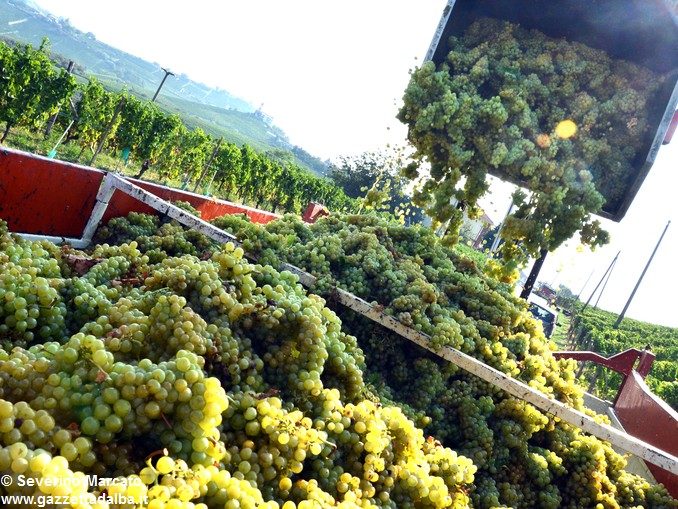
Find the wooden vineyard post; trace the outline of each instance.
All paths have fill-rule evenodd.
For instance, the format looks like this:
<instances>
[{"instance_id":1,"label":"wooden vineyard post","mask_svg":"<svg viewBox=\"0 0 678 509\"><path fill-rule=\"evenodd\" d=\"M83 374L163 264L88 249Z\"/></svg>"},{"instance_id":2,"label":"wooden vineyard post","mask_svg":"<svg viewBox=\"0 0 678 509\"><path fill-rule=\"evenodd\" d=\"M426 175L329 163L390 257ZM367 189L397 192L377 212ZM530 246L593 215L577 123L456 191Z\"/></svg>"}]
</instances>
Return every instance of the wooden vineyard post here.
<instances>
[{"instance_id":1,"label":"wooden vineyard post","mask_svg":"<svg viewBox=\"0 0 678 509\"><path fill-rule=\"evenodd\" d=\"M532 269L528 277L521 293L520 297L526 300L528 299L532 291L534 285L548 253L547 248L541 249L539 258L535 261Z\"/></svg>"}]
</instances>

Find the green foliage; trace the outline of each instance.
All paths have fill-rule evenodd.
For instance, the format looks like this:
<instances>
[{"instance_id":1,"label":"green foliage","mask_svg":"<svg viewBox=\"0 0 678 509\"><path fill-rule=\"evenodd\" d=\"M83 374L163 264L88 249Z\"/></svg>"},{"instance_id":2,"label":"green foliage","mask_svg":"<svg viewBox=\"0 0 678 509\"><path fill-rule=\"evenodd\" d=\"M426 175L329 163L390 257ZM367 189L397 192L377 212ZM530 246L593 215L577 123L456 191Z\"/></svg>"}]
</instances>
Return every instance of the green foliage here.
<instances>
[{"instance_id":1,"label":"green foliage","mask_svg":"<svg viewBox=\"0 0 678 509\"><path fill-rule=\"evenodd\" d=\"M578 302L577 297L569 288L561 284L558 289L556 295L556 305L561 308L572 311L574 311L575 306Z\"/></svg>"},{"instance_id":2,"label":"green foliage","mask_svg":"<svg viewBox=\"0 0 678 509\"><path fill-rule=\"evenodd\" d=\"M106 227L109 241L119 240L122 233L139 234L139 243L94 245L89 253L63 249L46 242L30 242L8 235L5 222L0 221L0 419L0 470L3 480L2 494L46 497L36 486L47 479L60 485L58 496L70 501L85 500L88 507L167 509L393 508L468 509L475 468L471 460L427 437L399 407L374 395L364 379L364 357L354 337L343 332L341 322L319 297L307 293L292 274L248 263L241 248L228 243L203 254L199 248L204 237L170 222L158 226L158 218L140 214L112 220ZM36 487L24 495L20 480L25 475ZM110 479L113 483L83 483L86 475ZM662 496L659 490L641 489L639 493Z\"/></svg>"},{"instance_id":3,"label":"green foliage","mask_svg":"<svg viewBox=\"0 0 678 509\"><path fill-rule=\"evenodd\" d=\"M53 46L52 59L61 67L65 68L69 60L75 60L74 74L81 76L89 74L99 76L107 88L117 91L128 90L141 97L151 98L160 80L157 64L143 59L110 46L96 39L93 34L80 31L65 20L46 15L23 0L0 0L0 26L7 27L0 39L13 44L17 41L38 46L46 35ZM283 131L273 125L251 105L218 87L210 87L192 80L184 74L179 74L167 80L157 101L164 111L177 114L192 128L199 127L215 137L221 137L239 146L246 143L262 153L272 149L282 149L295 154L295 164L317 175L325 175L326 165L300 148L292 145ZM22 19L22 24L12 25L7 23Z\"/></svg>"},{"instance_id":4,"label":"green foliage","mask_svg":"<svg viewBox=\"0 0 678 509\"><path fill-rule=\"evenodd\" d=\"M115 124L111 125L117 105L120 99L116 94L109 93L95 78L91 78L87 84L81 88L81 97L77 105L78 119L70 134L77 139L82 148L93 147L110 126L110 133L115 133L116 126L120 121L120 117L117 118Z\"/></svg>"},{"instance_id":5,"label":"green foliage","mask_svg":"<svg viewBox=\"0 0 678 509\"><path fill-rule=\"evenodd\" d=\"M201 128L182 132L177 149L176 155L173 159L173 163L171 167L174 171L168 175L173 178L188 176L193 172L197 173L202 170L212 150L212 140Z\"/></svg>"},{"instance_id":6,"label":"green foliage","mask_svg":"<svg viewBox=\"0 0 678 509\"><path fill-rule=\"evenodd\" d=\"M406 193L407 179L400 175L400 170L404 165L407 158L402 148L391 148L376 152L368 152L352 157L342 157L330 166L328 177L350 197L358 199L361 205L361 210L371 210L389 213L410 224L421 221L424 217L422 209L412 206L410 196Z\"/></svg>"},{"instance_id":7,"label":"green foliage","mask_svg":"<svg viewBox=\"0 0 678 509\"><path fill-rule=\"evenodd\" d=\"M398 177L393 170L393 164L389 164L389 155L383 152L367 152L354 157L342 157L330 167L329 178L333 180L336 184L343 188L347 195L353 198L359 198L364 196L366 191L373 186L379 177L386 173L385 178L390 178L397 179Z\"/></svg>"},{"instance_id":8,"label":"green foliage","mask_svg":"<svg viewBox=\"0 0 678 509\"><path fill-rule=\"evenodd\" d=\"M153 126L153 122L156 115L160 115L159 109L145 102L130 94L125 94L125 102L120 113L120 122L113 141L114 146L120 150L129 149L131 157L135 159L140 159L140 148L145 142L145 138L151 134L155 135L155 130Z\"/></svg>"},{"instance_id":9,"label":"green foliage","mask_svg":"<svg viewBox=\"0 0 678 509\"><path fill-rule=\"evenodd\" d=\"M431 165L428 173L412 168L407 169L409 178L422 178L422 185L415 194L416 203L442 224L449 223L449 241L455 241L462 219L462 212L451 203L453 199L464 205L471 215L478 213L477 200L488 191L487 172L525 186L531 193L518 192L513 196L517 209L508 219L502 232L505 242L501 248L504 259L523 261L529 256L536 257L542 248L553 250L579 231L583 243L593 247L606 243L609 236L591 216L605 204L614 208L622 197L633 163L647 131L648 100L663 81L647 70L626 62L613 60L605 53L580 44L549 38L535 30L529 31L511 23L490 19L482 19L473 23L461 38L450 38L448 58L437 68L429 61L413 72L399 117L409 128L409 139L417 150L416 158Z\"/></svg>"},{"instance_id":10,"label":"green foliage","mask_svg":"<svg viewBox=\"0 0 678 509\"><path fill-rule=\"evenodd\" d=\"M163 155L174 150L177 138L186 130L180 119L177 115L166 115L156 107L152 105L147 105L146 116L150 119L143 124L135 153L138 160L143 161L147 160L152 164L156 163Z\"/></svg>"},{"instance_id":11,"label":"green foliage","mask_svg":"<svg viewBox=\"0 0 678 509\"><path fill-rule=\"evenodd\" d=\"M648 345L656 356L656 360L646 381L651 389L674 408L678 410L678 391L676 386L678 379L678 329L625 318L617 329L612 328L619 315L598 309L588 308L583 313L579 312L573 319L573 336L579 348L596 351L605 356L610 356L630 348L644 349ZM596 376L595 368L589 367L585 372L586 377L592 381L596 393L604 398L613 399L617 392L621 379L618 375L602 372Z\"/></svg>"},{"instance_id":12,"label":"green foliage","mask_svg":"<svg viewBox=\"0 0 678 509\"><path fill-rule=\"evenodd\" d=\"M154 103L144 101L127 92L115 93L109 91L94 78L77 92L77 118L68 108L60 121L64 130L72 119L75 123L66 139L66 144L76 139L81 148L78 158L87 147L93 149L110 126L104 145L119 150L130 149L130 160L143 166L137 177L141 179L151 166L164 179L194 183L203 172L216 144L215 140L200 128L189 129L179 116L166 114ZM226 197L235 198L257 207L267 207L285 212L301 213L309 201L321 202L333 211L352 211L357 204L328 179L316 176L278 153L260 154L247 144L240 147L230 143L223 143L209 169L204 184L213 177L213 187L219 192L224 191ZM35 126L53 113L62 102L71 97L74 87L74 79L63 70L58 71L53 66L44 47L36 50L28 46L11 47L0 42L0 121L6 121L6 134L13 125ZM121 98L124 102L115 122L111 123Z\"/></svg>"},{"instance_id":13,"label":"green foliage","mask_svg":"<svg viewBox=\"0 0 678 509\"><path fill-rule=\"evenodd\" d=\"M61 103L71 94L75 86L75 79L63 69L59 70L54 67L49 57L47 41L43 41L42 45L36 49L29 45L19 45L11 47L0 42L0 122L5 122L5 129L0 141L4 141L11 128L15 126L36 127L56 112Z\"/></svg>"}]
</instances>

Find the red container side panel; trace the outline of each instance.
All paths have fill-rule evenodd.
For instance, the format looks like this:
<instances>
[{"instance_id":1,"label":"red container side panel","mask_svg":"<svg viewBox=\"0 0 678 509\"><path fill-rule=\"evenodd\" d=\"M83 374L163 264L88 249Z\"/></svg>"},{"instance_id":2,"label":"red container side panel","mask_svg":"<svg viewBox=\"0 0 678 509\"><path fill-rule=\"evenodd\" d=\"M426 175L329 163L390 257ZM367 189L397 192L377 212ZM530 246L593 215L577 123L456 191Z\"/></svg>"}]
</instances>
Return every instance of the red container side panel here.
<instances>
[{"instance_id":1,"label":"red container side panel","mask_svg":"<svg viewBox=\"0 0 678 509\"><path fill-rule=\"evenodd\" d=\"M276 214L222 200L211 198L201 195L135 179L128 179L133 183L161 198L170 201L187 201L201 213L201 218L208 221L224 215L245 213L254 223L265 224L281 216ZM154 213L153 209L119 191L116 191L103 218L104 222L114 217L123 216L132 211L137 212Z\"/></svg>"},{"instance_id":2,"label":"red container side panel","mask_svg":"<svg viewBox=\"0 0 678 509\"><path fill-rule=\"evenodd\" d=\"M16 232L68 237L80 237L93 209L97 193L104 175L103 172L22 152L4 149L0 149L0 219L7 221L10 231Z\"/></svg>"},{"instance_id":3,"label":"red container side panel","mask_svg":"<svg viewBox=\"0 0 678 509\"><path fill-rule=\"evenodd\" d=\"M80 238L92 212L105 172L87 167L51 159L20 151L1 148L0 153L0 219L7 221L11 232L65 237ZM174 201L187 201L200 211L202 219L209 220L228 214L244 213L254 222L264 224L276 219L279 215L237 204L138 180L130 179L135 184L163 199ZM114 217L126 216L131 211L155 214L155 210L117 190L110 202L103 219L104 223Z\"/></svg>"},{"instance_id":4,"label":"red container side panel","mask_svg":"<svg viewBox=\"0 0 678 509\"><path fill-rule=\"evenodd\" d=\"M673 455L678 457L678 413L651 392L639 374L635 371L628 376L621 389L614 407L615 412L626 432ZM657 481L663 484L673 496L678 498L678 476L651 464L647 463L649 469Z\"/></svg>"}]
</instances>

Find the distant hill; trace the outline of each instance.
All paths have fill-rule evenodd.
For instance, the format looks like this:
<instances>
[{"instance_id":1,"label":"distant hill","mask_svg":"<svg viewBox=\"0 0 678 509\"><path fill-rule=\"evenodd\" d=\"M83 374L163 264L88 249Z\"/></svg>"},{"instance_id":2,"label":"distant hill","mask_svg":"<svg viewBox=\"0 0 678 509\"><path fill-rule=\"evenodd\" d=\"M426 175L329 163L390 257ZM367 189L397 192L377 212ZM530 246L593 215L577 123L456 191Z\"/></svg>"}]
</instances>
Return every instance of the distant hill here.
<instances>
[{"instance_id":1,"label":"distant hill","mask_svg":"<svg viewBox=\"0 0 678 509\"><path fill-rule=\"evenodd\" d=\"M77 30L66 19L57 17L43 10L29 0L0 0L0 38L39 45L44 37L49 38L52 53L58 56L57 60L73 60L76 64L75 73L83 78L92 75L113 90L125 88L142 97L151 98L164 74L158 64L152 63L98 41L94 35ZM245 101L224 90L210 87L192 80L181 73L167 80L157 101L160 106L169 111L178 113L190 127L198 127L215 136L222 136L227 140L238 144L247 143L262 152L281 150L292 152L294 161L318 174L325 174L328 165L302 149L291 144L283 131L272 124L271 119Z\"/></svg>"}]
</instances>

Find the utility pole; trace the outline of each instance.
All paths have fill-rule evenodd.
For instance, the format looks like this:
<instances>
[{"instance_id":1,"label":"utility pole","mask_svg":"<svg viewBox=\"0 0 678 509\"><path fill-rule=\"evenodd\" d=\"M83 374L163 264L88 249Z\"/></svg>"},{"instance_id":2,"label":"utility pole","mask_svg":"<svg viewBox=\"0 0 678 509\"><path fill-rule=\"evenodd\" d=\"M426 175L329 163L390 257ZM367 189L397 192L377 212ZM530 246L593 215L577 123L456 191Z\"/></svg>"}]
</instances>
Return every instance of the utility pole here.
<instances>
[{"instance_id":1,"label":"utility pole","mask_svg":"<svg viewBox=\"0 0 678 509\"><path fill-rule=\"evenodd\" d=\"M175 76L175 74L165 68L161 67L165 74L160 83L151 101L151 102L155 102L168 76ZM147 159L142 162L142 168L140 172L136 178L140 178L147 170L150 165L150 160Z\"/></svg>"},{"instance_id":2,"label":"utility pole","mask_svg":"<svg viewBox=\"0 0 678 509\"><path fill-rule=\"evenodd\" d=\"M578 317L585 311L600 285L605 279L615 265L621 251L619 251L616 255L596 286L583 307L573 315L568 332L568 337L573 350L576 350L578 345L578 340L581 339L581 335L577 338L574 337L578 323ZM593 270L589 276L589 277L577 296L577 301L594 272ZM580 375L585 363L582 363L577 377ZM606 281L603 290L607 283Z\"/></svg>"},{"instance_id":3,"label":"utility pole","mask_svg":"<svg viewBox=\"0 0 678 509\"><path fill-rule=\"evenodd\" d=\"M576 295L576 299L579 300L579 298L588 284L595 270L592 270L584 284L578 294Z\"/></svg>"},{"instance_id":4,"label":"utility pole","mask_svg":"<svg viewBox=\"0 0 678 509\"><path fill-rule=\"evenodd\" d=\"M600 286L603 282L609 271L611 271L617 260L621 252L620 250L616 255L598 283L583 307L579 313L583 313L588 306L593 297Z\"/></svg>"},{"instance_id":5,"label":"utility pole","mask_svg":"<svg viewBox=\"0 0 678 509\"><path fill-rule=\"evenodd\" d=\"M598 305L599 302L601 298L610 279L612 273L616 264L617 263L613 263L607 275L607 277L599 294L595 304L594 305L594 309L597 309Z\"/></svg>"},{"instance_id":6,"label":"utility pole","mask_svg":"<svg viewBox=\"0 0 678 509\"><path fill-rule=\"evenodd\" d=\"M613 327L613 328L617 330L622 321L645 275L660 245L671 222L669 219L650 257L637 282L627 302L618 318Z\"/></svg>"},{"instance_id":7,"label":"utility pole","mask_svg":"<svg viewBox=\"0 0 678 509\"><path fill-rule=\"evenodd\" d=\"M161 68L165 73L165 74L153 97L151 102L155 102L156 99L168 76L174 76L176 75L167 69L163 68Z\"/></svg>"}]
</instances>

